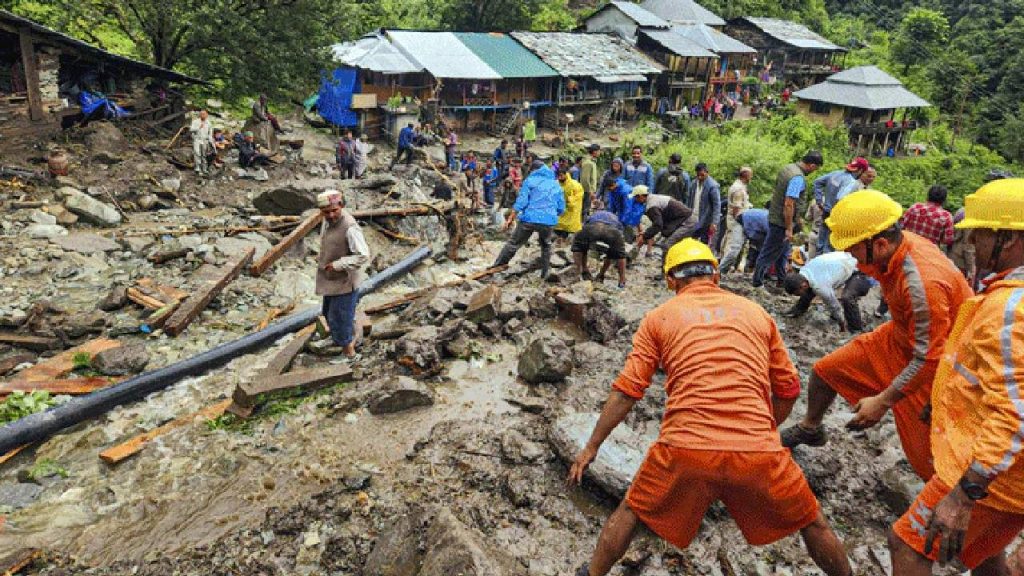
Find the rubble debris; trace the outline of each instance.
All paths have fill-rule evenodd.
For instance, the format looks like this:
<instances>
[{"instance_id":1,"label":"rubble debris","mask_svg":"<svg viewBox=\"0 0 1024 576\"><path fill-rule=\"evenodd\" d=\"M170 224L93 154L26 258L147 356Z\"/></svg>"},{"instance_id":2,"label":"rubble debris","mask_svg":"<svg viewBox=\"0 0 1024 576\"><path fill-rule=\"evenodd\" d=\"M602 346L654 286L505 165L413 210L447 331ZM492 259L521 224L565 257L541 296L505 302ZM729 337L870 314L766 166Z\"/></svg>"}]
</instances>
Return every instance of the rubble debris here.
<instances>
[{"instance_id":1,"label":"rubble debris","mask_svg":"<svg viewBox=\"0 0 1024 576\"><path fill-rule=\"evenodd\" d=\"M242 416L249 416L256 405L257 397L264 394L296 389L311 390L338 383L351 381L354 377L352 367L346 364L339 364L323 367L289 372L276 376L258 380L239 383L232 396L233 401L230 405L233 413Z\"/></svg>"},{"instance_id":2,"label":"rubble debris","mask_svg":"<svg viewBox=\"0 0 1024 576\"><path fill-rule=\"evenodd\" d=\"M363 573L381 576L417 576L422 562L422 551L419 545L419 539L423 533L424 525L422 514L417 509L396 517L384 530L379 533L373 543L373 547L365 561Z\"/></svg>"},{"instance_id":3,"label":"rubble debris","mask_svg":"<svg viewBox=\"0 0 1024 576\"><path fill-rule=\"evenodd\" d=\"M159 427L134 437L118 445L107 449L100 453L99 457L108 464L116 464L139 452L152 440L173 430L194 422L197 418L212 419L222 415L230 404L232 400L224 400L191 414L175 419Z\"/></svg>"},{"instance_id":4,"label":"rubble debris","mask_svg":"<svg viewBox=\"0 0 1024 576\"><path fill-rule=\"evenodd\" d=\"M162 300L147 294L138 287L132 287L126 289L126 297L131 301L145 308L153 310L157 310L166 306L166 303Z\"/></svg>"},{"instance_id":5,"label":"rubble debris","mask_svg":"<svg viewBox=\"0 0 1024 576\"><path fill-rule=\"evenodd\" d=\"M103 227L115 227L121 224L122 216L116 209L81 192L70 188L64 188L66 196L64 202L65 208L75 214L84 222Z\"/></svg>"},{"instance_id":6,"label":"rubble debris","mask_svg":"<svg viewBox=\"0 0 1024 576\"><path fill-rule=\"evenodd\" d=\"M71 372L75 367L74 358L80 354L87 354L90 358L102 351L118 347L122 345L119 341L107 338L96 338L73 348L66 350L55 356L19 372L11 382L45 382L55 380Z\"/></svg>"},{"instance_id":7,"label":"rubble debris","mask_svg":"<svg viewBox=\"0 0 1024 576\"><path fill-rule=\"evenodd\" d=\"M261 320L257 324L255 329L258 331L266 328L272 321L281 316L290 313L294 308L295 304L293 302L284 307L277 307L271 308Z\"/></svg>"},{"instance_id":8,"label":"rubble debris","mask_svg":"<svg viewBox=\"0 0 1024 576\"><path fill-rule=\"evenodd\" d=\"M29 392L39 390L48 392L53 395L78 395L87 394L107 387L116 382L109 378L93 376L69 379L60 379L49 381L13 381L0 383L0 398L17 391Z\"/></svg>"},{"instance_id":9,"label":"rubble debris","mask_svg":"<svg viewBox=\"0 0 1024 576\"><path fill-rule=\"evenodd\" d=\"M55 244L64 250L78 252L84 254L90 254L114 251L120 249L120 246L115 242L107 238L91 233L77 232L67 235L57 236L50 239L51 243Z\"/></svg>"},{"instance_id":10,"label":"rubble debris","mask_svg":"<svg viewBox=\"0 0 1024 576\"><path fill-rule=\"evenodd\" d=\"M377 390L370 397L367 408L370 413L376 415L397 413L417 407L434 405L433 393L427 386L411 378L403 376L398 376L388 380Z\"/></svg>"},{"instance_id":11,"label":"rubble debris","mask_svg":"<svg viewBox=\"0 0 1024 576\"><path fill-rule=\"evenodd\" d=\"M192 251L188 248L180 247L153 253L147 258L151 263L159 265L179 258L183 258Z\"/></svg>"},{"instance_id":12,"label":"rubble debris","mask_svg":"<svg viewBox=\"0 0 1024 576\"><path fill-rule=\"evenodd\" d=\"M97 306L100 310L108 312L115 311L125 307L129 301L127 293L127 288L123 286L114 286L108 294Z\"/></svg>"},{"instance_id":13,"label":"rubble debris","mask_svg":"<svg viewBox=\"0 0 1024 576\"><path fill-rule=\"evenodd\" d=\"M42 558L43 554L42 550L31 548L28 548L15 552L0 560L0 572L5 576L12 576L19 573L38 559Z\"/></svg>"},{"instance_id":14,"label":"rubble debris","mask_svg":"<svg viewBox=\"0 0 1024 576\"><path fill-rule=\"evenodd\" d=\"M36 361L36 355L27 353L17 353L2 359L0 359L0 376L5 376L19 366L26 363L30 363Z\"/></svg>"},{"instance_id":15,"label":"rubble debris","mask_svg":"<svg viewBox=\"0 0 1024 576\"><path fill-rule=\"evenodd\" d=\"M398 363L410 371L414 376L423 377L439 373L442 368L438 340L439 332L437 327L431 326L421 326L413 330L399 339L394 348L394 352Z\"/></svg>"},{"instance_id":16,"label":"rubble debris","mask_svg":"<svg viewBox=\"0 0 1024 576\"><path fill-rule=\"evenodd\" d=\"M144 345L137 344L101 351L92 358L91 366L100 373L107 376L121 376L138 373L144 370L150 360L150 356Z\"/></svg>"},{"instance_id":17,"label":"rubble debris","mask_svg":"<svg viewBox=\"0 0 1024 576\"><path fill-rule=\"evenodd\" d=\"M184 301L165 323L163 331L172 336L176 336L181 333L222 290L241 273L242 269L250 262L255 252L255 248L249 248L240 256L230 261L222 267L205 271L201 269L195 274L200 277L192 295Z\"/></svg>"},{"instance_id":18,"label":"rubble debris","mask_svg":"<svg viewBox=\"0 0 1024 576\"><path fill-rule=\"evenodd\" d=\"M469 282L475 281L506 270L508 266L500 266L489 268L465 277L461 279L440 285L427 287L407 294L391 302L365 309L366 314L371 315L386 312L410 303L429 294L433 294L442 288L454 287Z\"/></svg>"},{"instance_id":19,"label":"rubble debris","mask_svg":"<svg viewBox=\"0 0 1024 576\"><path fill-rule=\"evenodd\" d=\"M61 348L61 341L57 337L0 331L0 344L7 344L15 347L42 352Z\"/></svg>"},{"instance_id":20,"label":"rubble debris","mask_svg":"<svg viewBox=\"0 0 1024 576\"><path fill-rule=\"evenodd\" d=\"M558 313L560 317L569 322L582 328L586 325L586 311L593 301L589 295L573 291L555 293L555 301L558 307Z\"/></svg>"},{"instance_id":21,"label":"rubble debris","mask_svg":"<svg viewBox=\"0 0 1024 576\"><path fill-rule=\"evenodd\" d=\"M253 205L261 214L282 215L299 215L308 210L317 208L316 195L326 189L338 188L338 181L327 179L305 179L307 180L296 181L262 192L253 199Z\"/></svg>"},{"instance_id":22,"label":"rubble debris","mask_svg":"<svg viewBox=\"0 0 1024 576\"><path fill-rule=\"evenodd\" d=\"M594 461L587 469L587 474L599 487L612 496L621 497L625 494L649 447L656 439L655 435L645 436L624 425L619 425L604 442ZM561 416L554 421L549 432L549 438L557 454L566 462L572 462L587 443L600 415L600 413L577 413Z\"/></svg>"},{"instance_id":23,"label":"rubble debris","mask_svg":"<svg viewBox=\"0 0 1024 576\"><path fill-rule=\"evenodd\" d=\"M454 574L475 574L493 576L510 576L518 572L515 563L503 552L489 547L485 542L484 537L466 526L455 517L449 509L443 509L438 513L426 532L426 553L418 576L450 576Z\"/></svg>"},{"instance_id":24,"label":"rubble debris","mask_svg":"<svg viewBox=\"0 0 1024 576\"><path fill-rule=\"evenodd\" d=\"M518 375L531 384L561 382L572 373L572 354L568 347L561 339L551 336L539 336L531 340L519 357L518 366Z\"/></svg>"},{"instance_id":25,"label":"rubble debris","mask_svg":"<svg viewBox=\"0 0 1024 576\"><path fill-rule=\"evenodd\" d=\"M301 240L322 222L324 216L318 211L309 217L304 221L289 234L249 267L249 272L251 276L258 277L268 269L288 250L294 245Z\"/></svg>"},{"instance_id":26,"label":"rubble debris","mask_svg":"<svg viewBox=\"0 0 1024 576\"><path fill-rule=\"evenodd\" d=\"M467 320L477 323L486 323L496 318L501 310L501 289L497 286L492 284L486 286L474 294L470 301L466 311L466 316Z\"/></svg>"},{"instance_id":27,"label":"rubble debris","mask_svg":"<svg viewBox=\"0 0 1024 576\"><path fill-rule=\"evenodd\" d=\"M583 327L591 339L599 343L608 343L615 339L619 331L626 325L626 321L617 313L601 300L595 299L587 309Z\"/></svg>"},{"instance_id":28,"label":"rubble debris","mask_svg":"<svg viewBox=\"0 0 1024 576\"><path fill-rule=\"evenodd\" d=\"M24 445L20 446L13 449L4 454L0 455L0 465L1 465L12 459L15 456L30 446L28 443Z\"/></svg>"},{"instance_id":29,"label":"rubble debris","mask_svg":"<svg viewBox=\"0 0 1024 576\"><path fill-rule=\"evenodd\" d=\"M286 372L296 355L301 351L312 336L315 330L315 326L311 324L295 333L292 339L286 346L281 349L261 372L259 377L266 378L275 376Z\"/></svg>"}]
</instances>

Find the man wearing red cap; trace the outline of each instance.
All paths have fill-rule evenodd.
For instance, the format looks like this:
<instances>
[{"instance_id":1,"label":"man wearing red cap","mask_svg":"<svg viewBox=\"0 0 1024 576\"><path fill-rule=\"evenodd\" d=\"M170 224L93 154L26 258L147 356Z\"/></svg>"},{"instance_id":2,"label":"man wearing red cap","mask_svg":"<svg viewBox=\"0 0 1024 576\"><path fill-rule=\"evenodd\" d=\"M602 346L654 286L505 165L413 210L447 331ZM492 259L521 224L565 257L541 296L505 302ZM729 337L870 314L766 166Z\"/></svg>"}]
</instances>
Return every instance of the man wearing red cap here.
<instances>
[{"instance_id":1,"label":"man wearing red cap","mask_svg":"<svg viewBox=\"0 0 1024 576\"><path fill-rule=\"evenodd\" d=\"M869 162L863 157L856 157L843 169L827 173L814 181L813 186L815 201L823 213L823 222L817 243L817 254L822 254L833 251L829 241L831 231L824 220L828 218L834 205L838 202L838 194L851 183L860 178L863 173L869 169Z\"/></svg>"}]
</instances>

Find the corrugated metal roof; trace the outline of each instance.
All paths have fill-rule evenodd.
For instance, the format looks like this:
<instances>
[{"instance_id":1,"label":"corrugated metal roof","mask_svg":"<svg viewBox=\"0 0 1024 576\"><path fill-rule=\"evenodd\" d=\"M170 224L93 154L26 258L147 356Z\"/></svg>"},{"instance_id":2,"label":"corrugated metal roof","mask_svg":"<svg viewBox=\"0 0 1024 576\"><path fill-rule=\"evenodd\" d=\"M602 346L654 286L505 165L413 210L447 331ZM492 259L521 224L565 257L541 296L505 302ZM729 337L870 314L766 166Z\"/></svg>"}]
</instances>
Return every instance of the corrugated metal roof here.
<instances>
[{"instance_id":1,"label":"corrugated metal roof","mask_svg":"<svg viewBox=\"0 0 1024 576\"><path fill-rule=\"evenodd\" d=\"M668 28L669 23L653 13L632 2L620 0L613 0L607 4L595 13L612 7L616 8L632 20L639 26L645 27Z\"/></svg>"},{"instance_id":2,"label":"corrugated metal roof","mask_svg":"<svg viewBox=\"0 0 1024 576\"><path fill-rule=\"evenodd\" d=\"M525 78L558 77L557 72L507 34L499 33L483 33L455 32L458 39L503 78Z\"/></svg>"},{"instance_id":3,"label":"corrugated metal roof","mask_svg":"<svg viewBox=\"0 0 1024 576\"><path fill-rule=\"evenodd\" d=\"M586 77L660 73L664 68L614 35L558 32L512 32L511 36L563 76L582 76Z\"/></svg>"},{"instance_id":4,"label":"corrugated metal roof","mask_svg":"<svg viewBox=\"0 0 1024 576\"><path fill-rule=\"evenodd\" d=\"M676 55L684 57L711 58L719 58L716 54L702 47L693 41L670 30L641 30L640 33L657 43Z\"/></svg>"},{"instance_id":5,"label":"corrugated metal roof","mask_svg":"<svg viewBox=\"0 0 1024 576\"><path fill-rule=\"evenodd\" d=\"M783 42L799 48L840 51L846 51L841 47L834 44L801 24L781 19L754 17L745 17L740 18L749 22L767 34Z\"/></svg>"},{"instance_id":6,"label":"corrugated metal roof","mask_svg":"<svg viewBox=\"0 0 1024 576\"><path fill-rule=\"evenodd\" d=\"M502 79L501 75L493 69L464 44L460 40L453 32L431 32L387 30L386 33L393 43L404 55L420 65L436 78L469 79Z\"/></svg>"},{"instance_id":7,"label":"corrugated metal roof","mask_svg":"<svg viewBox=\"0 0 1024 576\"><path fill-rule=\"evenodd\" d=\"M338 44L331 47L332 54L335 61L350 66L387 74L415 73L423 71L423 67L412 61L404 55L386 38L378 34L369 34L355 41Z\"/></svg>"},{"instance_id":8,"label":"corrugated metal roof","mask_svg":"<svg viewBox=\"0 0 1024 576\"><path fill-rule=\"evenodd\" d=\"M90 53L94 56L113 61L126 66L143 70L150 76L163 78L167 80L201 84L208 84L208 82L142 61L115 54L97 47L78 39L45 26L29 19L16 15L6 10L0 10L0 21L6 21L19 28L26 28L32 31L35 36L60 44L71 46L84 52Z\"/></svg>"},{"instance_id":9,"label":"corrugated metal roof","mask_svg":"<svg viewBox=\"0 0 1024 576\"><path fill-rule=\"evenodd\" d=\"M665 20L674 23L699 23L711 26L724 26L726 22L716 14L691 0L644 0L639 6Z\"/></svg>"},{"instance_id":10,"label":"corrugated metal roof","mask_svg":"<svg viewBox=\"0 0 1024 576\"><path fill-rule=\"evenodd\" d=\"M673 25L671 31L716 54L754 54L757 50L707 25L698 23L696 24L681 24Z\"/></svg>"},{"instance_id":11,"label":"corrugated metal roof","mask_svg":"<svg viewBox=\"0 0 1024 576\"><path fill-rule=\"evenodd\" d=\"M825 102L836 105L871 110L880 110L902 108L929 107L929 103L907 89L896 79L873 66L867 66L850 69L830 76L826 81L798 91L794 95L797 99Z\"/></svg>"}]
</instances>

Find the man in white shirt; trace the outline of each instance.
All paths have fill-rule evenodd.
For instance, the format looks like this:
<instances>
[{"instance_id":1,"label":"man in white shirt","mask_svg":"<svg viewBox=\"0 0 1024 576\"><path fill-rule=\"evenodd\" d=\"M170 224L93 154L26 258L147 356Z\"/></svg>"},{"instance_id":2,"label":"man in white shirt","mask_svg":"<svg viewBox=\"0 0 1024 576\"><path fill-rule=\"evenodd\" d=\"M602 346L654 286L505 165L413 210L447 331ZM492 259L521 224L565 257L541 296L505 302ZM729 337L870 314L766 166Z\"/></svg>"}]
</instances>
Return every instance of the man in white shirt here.
<instances>
[{"instance_id":1,"label":"man in white shirt","mask_svg":"<svg viewBox=\"0 0 1024 576\"><path fill-rule=\"evenodd\" d=\"M193 140L193 151L194 169L197 174L209 175L209 159L215 149L215 144L212 125L208 118L208 112L205 110L201 110L198 117L192 121L190 128Z\"/></svg>"},{"instance_id":2,"label":"man in white shirt","mask_svg":"<svg viewBox=\"0 0 1024 576\"><path fill-rule=\"evenodd\" d=\"M859 299L869 292L871 285L867 277L857 270L857 261L853 256L845 252L831 252L812 259L798 272L792 272L785 277L784 286L788 294L801 297L797 303L783 315L787 317L796 317L805 313L816 296L824 301L831 317L844 330L860 333L864 328L859 308Z\"/></svg>"}]
</instances>

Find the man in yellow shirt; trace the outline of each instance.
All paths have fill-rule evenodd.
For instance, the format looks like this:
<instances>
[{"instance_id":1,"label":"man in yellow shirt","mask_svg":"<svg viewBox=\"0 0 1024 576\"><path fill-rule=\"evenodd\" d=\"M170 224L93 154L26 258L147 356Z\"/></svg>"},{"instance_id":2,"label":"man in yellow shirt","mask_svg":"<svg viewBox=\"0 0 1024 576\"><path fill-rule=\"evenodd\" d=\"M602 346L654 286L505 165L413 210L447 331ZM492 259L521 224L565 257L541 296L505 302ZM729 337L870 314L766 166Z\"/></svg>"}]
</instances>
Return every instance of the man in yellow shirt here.
<instances>
[{"instance_id":1,"label":"man in yellow shirt","mask_svg":"<svg viewBox=\"0 0 1024 576\"><path fill-rule=\"evenodd\" d=\"M912 505L893 527L890 543L894 574L902 576L930 576L934 560L946 563L958 558L976 576L1009 574L1002 552L1024 528L1024 458L1019 457L1024 437L1024 402L1020 393L1024 380L1024 178L993 181L965 199L966 217L955 227L969 230L979 267L994 271L982 293L963 302L940 361L932 387L931 444L935 472Z\"/></svg>"},{"instance_id":2,"label":"man in yellow shirt","mask_svg":"<svg viewBox=\"0 0 1024 576\"><path fill-rule=\"evenodd\" d=\"M555 235L559 238L559 242L564 244L570 235L579 232L582 227L582 214L584 190L580 183L572 179L569 170L570 166L566 165L559 167L557 178L564 194L565 202L565 210L560 216L554 230Z\"/></svg>"}]
</instances>

